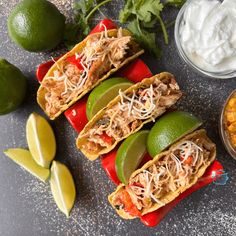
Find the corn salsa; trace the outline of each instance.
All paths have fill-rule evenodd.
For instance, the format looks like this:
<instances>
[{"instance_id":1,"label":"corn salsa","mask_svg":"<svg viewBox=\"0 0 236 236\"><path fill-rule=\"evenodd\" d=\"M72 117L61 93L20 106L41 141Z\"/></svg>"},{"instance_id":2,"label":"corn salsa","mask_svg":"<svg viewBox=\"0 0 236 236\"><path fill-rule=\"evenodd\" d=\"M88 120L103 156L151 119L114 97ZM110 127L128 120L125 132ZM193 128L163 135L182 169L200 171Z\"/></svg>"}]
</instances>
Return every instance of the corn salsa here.
<instances>
[{"instance_id":1,"label":"corn salsa","mask_svg":"<svg viewBox=\"0 0 236 236\"><path fill-rule=\"evenodd\" d=\"M224 113L225 123L226 130L229 136L231 144L235 150L236 148L236 91L230 98L228 101L228 103L226 105Z\"/></svg>"}]
</instances>

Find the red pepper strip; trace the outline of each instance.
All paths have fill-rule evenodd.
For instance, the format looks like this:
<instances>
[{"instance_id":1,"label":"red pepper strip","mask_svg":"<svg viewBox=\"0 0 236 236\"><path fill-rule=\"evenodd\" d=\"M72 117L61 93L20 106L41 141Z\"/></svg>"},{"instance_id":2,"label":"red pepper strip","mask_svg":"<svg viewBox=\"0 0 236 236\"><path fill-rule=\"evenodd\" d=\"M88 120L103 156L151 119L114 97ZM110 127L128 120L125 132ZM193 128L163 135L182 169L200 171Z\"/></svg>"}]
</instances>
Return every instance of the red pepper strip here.
<instances>
[{"instance_id":1,"label":"red pepper strip","mask_svg":"<svg viewBox=\"0 0 236 236\"><path fill-rule=\"evenodd\" d=\"M117 185L119 185L121 183L117 176L115 165L116 156L118 148L117 146L117 148L113 150L107 154L104 155L101 159L101 163L103 168L110 179Z\"/></svg>"},{"instance_id":2,"label":"red pepper strip","mask_svg":"<svg viewBox=\"0 0 236 236\"><path fill-rule=\"evenodd\" d=\"M124 211L128 212L129 214L129 215L137 217L141 217L141 213L140 212L136 206L137 205L134 205L131 198L129 194L126 190L123 190L122 194L120 195L120 199L123 204L124 202Z\"/></svg>"},{"instance_id":3,"label":"red pepper strip","mask_svg":"<svg viewBox=\"0 0 236 236\"><path fill-rule=\"evenodd\" d=\"M39 82L41 82L45 76L48 71L55 62L56 61L64 55L54 59L56 60L55 61L51 60L46 62L39 65L36 72L36 76ZM117 26L112 20L108 19L103 19L105 20L101 20L90 33L91 34L100 32L104 31L104 24L108 30L111 29L117 29ZM80 69L79 66L78 68Z\"/></svg>"},{"instance_id":4,"label":"red pepper strip","mask_svg":"<svg viewBox=\"0 0 236 236\"><path fill-rule=\"evenodd\" d=\"M76 58L76 55L72 55L74 56L67 57L67 59L66 60L77 67L79 70L84 70L84 69L80 62L81 61L80 58Z\"/></svg>"},{"instance_id":5,"label":"red pepper strip","mask_svg":"<svg viewBox=\"0 0 236 236\"><path fill-rule=\"evenodd\" d=\"M146 64L140 59L136 59L136 60L125 67L119 70L116 74L117 76L124 77L135 83L142 81L142 79L151 77L153 75L152 73Z\"/></svg>"},{"instance_id":6,"label":"red pepper strip","mask_svg":"<svg viewBox=\"0 0 236 236\"><path fill-rule=\"evenodd\" d=\"M183 161L183 159L185 164L189 165L193 162L193 158L190 154L190 156L188 156L185 160L184 159L182 156L180 157L181 161Z\"/></svg>"},{"instance_id":7,"label":"red pepper strip","mask_svg":"<svg viewBox=\"0 0 236 236\"><path fill-rule=\"evenodd\" d=\"M52 60L46 62L39 65L36 71L36 76L40 84L41 81L42 83L43 78L44 78L48 71L52 66L55 62L56 61L60 59L63 55L62 56L55 58L54 57L54 61Z\"/></svg>"},{"instance_id":8,"label":"red pepper strip","mask_svg":"<svg viewBox=\"0 0 236 236\"><path fill-rule=\"evenodd\" d=\"M81 132L86 124L87 124L88 120L86 114L86 110L87 96L86 96L83 98L78 102L73 105L68 109L64 113L67 119L73 127L77 132Z\"/></svg>"},{"instance_id":9,"label":"red pepper strip","mask_svg":"<svg viewBox=\"0 0 236 236\"><path fill-rule=\"evenodd\" d=\"M105 27L108 30L112 29L116 29L118 28L116 24L111 20L106 18L106 19L101 20L91 31L90 34L92 34L100 32L105 31Z\"/></svg>"},{"instance_id":10,"label":"red pepper strip","mask_svg":"<svg viewBox=\"0 0 236 236\"><path fill-rule=\"evenodd\" d=\"M101 137L103 141L111 145L113 144L113 138L108 135L104 132L99 136Z\"/></svg>"},{"instance_id":11,"label":"red pepper strip","mask_svg":"<svg viewBox=\"0 0 236 236\"><path fill-rule=\"evenodd\" d=\"M154 227L159 224L164 217L181 201L188 196L199 189L213 182L218 177L214 178L213 179L212 174L216 171L223 170L223 166L217 161L214 161L212 165L208 167L205 173L201 179L194 185L190 188L181 194L174 200L168 204L157 210L140 217L140 219L142 223L149 227Z\"/></svg>"}]
</instances>

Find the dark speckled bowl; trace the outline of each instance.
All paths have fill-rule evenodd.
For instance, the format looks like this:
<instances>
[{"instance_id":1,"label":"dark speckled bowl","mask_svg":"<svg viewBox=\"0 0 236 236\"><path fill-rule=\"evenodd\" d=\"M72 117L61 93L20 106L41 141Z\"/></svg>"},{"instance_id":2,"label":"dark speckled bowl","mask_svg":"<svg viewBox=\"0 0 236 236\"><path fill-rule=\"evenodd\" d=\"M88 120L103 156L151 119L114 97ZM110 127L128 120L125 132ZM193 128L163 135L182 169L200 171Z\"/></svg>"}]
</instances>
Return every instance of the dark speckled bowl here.
<instances>
[{"instance_id":1,"label":"dark speckled bowl","mask_svg":"<svg viewBox=\"0 0 236 236\"><path fill-rule=\"evenodd\" d=\"M232 96L236 94L236 88L229 96L226 100L226 101L223 106L222 112L221 113L219 126L221 138L224 145L229 154L236 160L236 148L233 147L230 141L230 138L225 126L224 112L225 112L226 105L227 105L229 100Z\"/></svg>"}]
</instances>

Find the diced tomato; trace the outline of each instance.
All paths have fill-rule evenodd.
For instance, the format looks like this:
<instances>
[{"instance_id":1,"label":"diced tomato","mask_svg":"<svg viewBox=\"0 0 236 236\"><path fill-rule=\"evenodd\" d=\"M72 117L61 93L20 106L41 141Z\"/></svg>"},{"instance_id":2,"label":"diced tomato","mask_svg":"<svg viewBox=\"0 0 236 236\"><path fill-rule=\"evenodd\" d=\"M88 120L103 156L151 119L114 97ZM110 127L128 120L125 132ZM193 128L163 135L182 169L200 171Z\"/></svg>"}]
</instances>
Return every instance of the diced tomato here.
<instances>
[{"instance_id":1,"label":"diced tomato","mask_svg":"<svg viewBox=\"0 0 236 236\"><path fill-rule=\"evenodd\" d=\"M193 161L193 156L189 155L191 156L189 156L184 160L184 164L189 165L191 165ZM185 158L182 157L179 159L183 160Z\"/></svg>"},{"instance_id":2,"label":"diced tomato","mask_svg":"<svg viewBox=\"0 0 236 236\"><path fill-rule=\"evenodd\" d=\"M74 65L76 65L76 67L80 70L84 70L84 69L80 62L81 62L80 58L76 58L76 55L72 55L74 56L67 57L67 61Z\"/></svg>"},{"instance_id":3,"label":"diced tomato","mask_svg":"<svg viewBox=\"0 0 236 236\"><path fill-rule=\"evenodd\" d=\"M90 34L92 34L101 32L105 31L105 27L108 30L113 29L117 29L117 26L112 20L108 19L104 19L102 20L91 30Z\"/></svg>"},{"instance_id":4,"label":"diced tomato","mask_svg":"<svg viewBox=\"0 0 236 236\"><path fill-rule=\"evenodd\" d=\"M101 161L102 166L109 178L117 185L121 183L117 176L115 165L116 156L118 148L118 147L116 148L110 152L102 156Z\"/></svg>"},{"instance_id":5,"label":"diced tomato","mask_svg":"<svg viewBox=\"0 0 236 236\"><path fill-rule=\"evenodd\" d=\"M142 81L144 78L148 78L152 76L153 75L152 73L146 64L140 59L136 59L136 60L125 67L120 69L116 74L118 76L124 77L135 83Z\"/></svg>"},{"instance_id":6,"label":"diced tomato","mask_svg":"<svg viewBox=\"0 0 236 236\"><path fill-rule=\"evenodd\" d=\"M78 102L73 105L68 109L64 112L64 114L67 119L73 127L77 132L81 132L86 124L87 124L88 120L87 121L86 110L87 96L86 96Z\"/></svg>"},{"instance_id":7,"label":"diced tomato","mask_svg":"<svg viewBox=\"0 0 236 236\"><path fill-rule=\"evenodd\" d=\"M124 211L125 211L131 215L131 216L135 216L140 217L141 215L140 211L138 209L134 203L133 203L129 194L126 190L123 190L122 194L121 192L120 195L120 200L124 205Z\"/></svg>"},{"instance_id":8,"label":"diced tomato","mask_svg":"<svg viewBox=\"0 0 236 236\"><path fill-rule=\"evenodd\" d=\"M142 188L144 187L141 183L135 182L129 185L130 186L134 186Z\"/></svg>"},{"instance_id":9,"label":"diced tomato","mask_svg":"<svg viewBox=\"0 0 236 236\"><path fill-rule=\"evenodd\" d=\"M113 144L113 138L106 134L106 132L103 132L100 136L103 140L105 142L109 144Z\"/></svg>"}]
</instances>

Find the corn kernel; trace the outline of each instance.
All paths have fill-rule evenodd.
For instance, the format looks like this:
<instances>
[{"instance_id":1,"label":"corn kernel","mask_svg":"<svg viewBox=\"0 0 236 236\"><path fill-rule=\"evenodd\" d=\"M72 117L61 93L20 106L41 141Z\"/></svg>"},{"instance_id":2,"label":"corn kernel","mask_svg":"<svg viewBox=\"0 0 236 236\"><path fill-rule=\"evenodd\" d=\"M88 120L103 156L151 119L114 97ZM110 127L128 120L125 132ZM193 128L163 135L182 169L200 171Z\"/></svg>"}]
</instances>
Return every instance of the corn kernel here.
<instances>
[{"instance_id":1,"label":"corn kernel","mask_svg":"<svg viewBox=\"0 0 236 236\"><path fill-rule=\"evenodd\" d=\"M230 99L228 103L229 107L232 108L236 108L236 97L234 97Z\"/></svg>"},{"instance_id":2,"label":"corn kernel","mask_svg":"<svg viewBox=\"0 0 236 236\"><path fill-rule=\"evenodd\" d=\"M236 122L236 112L228 112L227 111L226 116L227 121L231 123Z\"/></svg>"},{"instance_id":3,"label":"corn kernel","mask_svg":"<svg viewBox=\"0 0 236 236\"><path fill-rule=\"evenodd\" d=\"M228 130L231 132L236 132L236 122L232 123L232 124L228 126Z\"/></svg>"}]
</instances>

